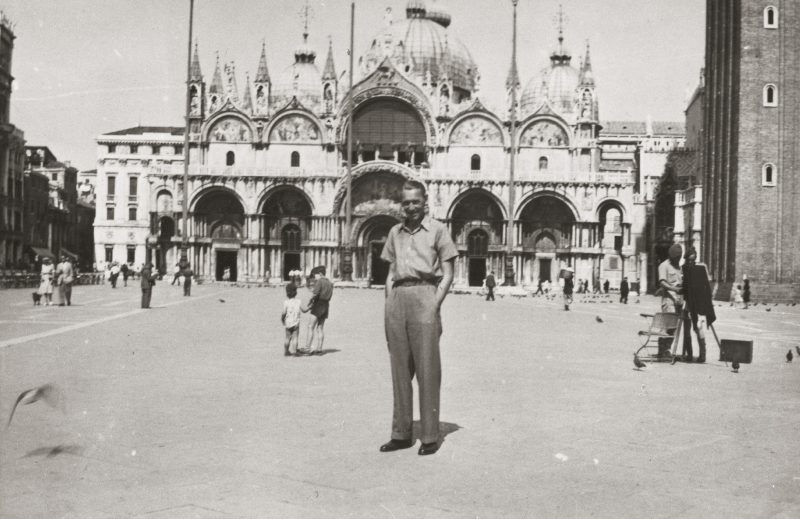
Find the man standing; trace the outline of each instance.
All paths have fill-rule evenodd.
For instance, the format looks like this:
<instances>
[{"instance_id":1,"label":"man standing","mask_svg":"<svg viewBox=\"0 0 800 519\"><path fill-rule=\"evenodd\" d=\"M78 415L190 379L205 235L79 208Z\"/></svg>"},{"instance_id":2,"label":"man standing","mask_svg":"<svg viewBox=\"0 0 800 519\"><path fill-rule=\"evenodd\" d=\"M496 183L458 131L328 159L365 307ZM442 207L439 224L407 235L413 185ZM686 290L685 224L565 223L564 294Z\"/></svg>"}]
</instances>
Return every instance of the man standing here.
<instances>
[{"instance_id":1,"label":"man standing","mask_svg":"<svg viewBox=\"0 0 800 519\"><path fill-rule=\"evenodd\" d=\"M150 304L152 292L152 288L155 284L156 277L152 271L152 263L147 262L141 272L141 287L142 293L141 304L141 308L146 309L150 309Z\"/></svg>"},{"instance_id":2,"label":"man standing","mask_svg":"<svg viewBox=\"0 0 800 519\"><path fill-rule=\"evenodd\" d=\"M485 285L487 289L486 301L495 301L494 293L494 289L496 285L496 282L493 271L490 271L485 281Z\"/></svg>"},{"instance_id":3,"label":"man standing","mask_svg":"<svg viewBox=\"0 0 800 519\"><path fill-rule=\"evenodd\" d=\"M627 277L623 277L620 286L620 303L628 304L628 297L630 290L629 281L628 283Z\"/></svg>"},{"instance_id":4,"label":"man standing","mask_svg":"<svg viewBox=\"0 0 800 519\"><path fill-rule=\"evenodd\" d=\"M333 290L333 284L326 276L326 268L323 266L318 266L311 269L310 276L315 279L312 289L312 297L308 305L308 309L311 316L308 327L306 347L302 354L313 355L323 355L322 351L324 340L324 326L329 314L329 302L332 296ZM316 341L316 347L312 346Z\"/></svg>"},{"instance_id":5,"label":"man standing","mask_svg":"<svg viewBox=\"0 0 800 519\"><path fill-rule=\"evenodd\" d=\"M570 310L569 306L573 300L573 296L574 284L573 279L574 271L571 267L568 267L564 270L563 277L564 282L563 287L563 293L565 312Z\"/></svg>"},{"instance_id":6,"label":"man standing","mask_svg":"<svg viewBox=\"0 0 800 519\"><path fill-rule=\"evenodd\" d=\"M63 256L62 261L62 280L63 296L67 306L71 305L72 286L74 282L75 273L74 268L70 259L68 256Z\"/></svg>"},{"instance_id":7,"label":"man standing","mask_svg":"<svg viewBox=\"0 0 800 519\"><path fill-rule=\"evenodd\" d=\"M668 249L668 259L662 262L658 268L658 273L659 287L658 291L661 295L661 311L667 313L677 313L684 322L684 329L688 319L683 314L683 300L682 296L683 288L683 278L680 266L680 261L683 250L680 244L675 243ZM683 354L685 360L691 362L692 353L691 338L684 335ZM677 342L678 337L674 338Z\"/></svg>"},{"instance_id":8,"label":"man standing","mask_svg":"<svg viewBox=\"0 0 800 519\"><path fill-rule=\"evenodd\" d=\"M425 186L417 181L407 181L403 186L402 205L406 221L393 227L389 233L381 258L391 264L386 284L385 327L390 356L394 401L391 440L379 448L383 453L412 447L414 441L412 437L413 397L412 378L416 375L420 393L421 445L418 455L434 454L439 449L439 428L441 371L439 341L442 330L440 309L453 280L453 262L458 254L447 227L426 215L427 198Z\"/></svg>"},{"instance_id":9,"label":"man standing","mask_svg":"<svg viewBox=\"0 0 800 519\"><path fill-rule=\"evenodd\" d=\"M686 312L690 315L692 327L685 326L684 330L685 336L690 334L692 328L698 338L699 348L699 355L696 362L705 363L706 351L705 328L710 327L716 319L711 293L706 266L700 263L696 263L697 254L694 247L689 247L685 256L685 263L682 270ZM691 338L687 341L691 344Z\"/></svg>"},{"instance_id":10,"label":"man standing","mask_svg":"<svg viewBox=\"0 0 800 519\"><path fill-rule=\"evenodd\" d=\"M192 279L193 273L192 268L191 270L190 265L187 261L184 268L181 271L181 275L183 276L184 280L183 292L184 296L190 296L191 294Z\"/></svg>"}]
</instances>

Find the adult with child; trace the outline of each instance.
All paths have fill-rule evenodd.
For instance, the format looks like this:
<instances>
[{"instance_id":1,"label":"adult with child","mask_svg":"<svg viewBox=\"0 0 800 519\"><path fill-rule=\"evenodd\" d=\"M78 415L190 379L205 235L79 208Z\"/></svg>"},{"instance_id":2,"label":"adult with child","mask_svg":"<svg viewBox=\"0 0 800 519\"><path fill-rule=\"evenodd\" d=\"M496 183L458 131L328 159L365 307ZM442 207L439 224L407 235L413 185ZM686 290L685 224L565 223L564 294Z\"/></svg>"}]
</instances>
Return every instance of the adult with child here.
<instances>
[{"instance_id":1,"label":"adult with child","mask_svg":"<svg viewBox=\"0 0 800 519\"><path fill-rule=\"evenodd\" d=\"M308 333L306 342L306 346L302 353L308 355L323 355L324 331L324 326L329 315L329 306L333 291L333 284L326 276L326 268L323 266L317 266L312 269L309 276L314 280L312 287L312 296L307 308L311 316L308 326Z\"/></svg>"},{"instance_id":2,"label":"adult with child","mask_svg":"<svg viewBox=\"0 0 800 519\"><path fill-rule=\"evenodd\" d=\"M450 288L453 278L453 263L458 254L447 227L426 214L428 198L424 184L416 181L408 181L403 185L401 206L404 213L404 221L394 226L389 233L380 258L390 263L386 286L385 323L393 385L393 412L391 440L380 447L381 453L410 448L415 443L412 434L413 400L412 379L416 376L419 389L419 399L422 445L418 452L419 456L434 454L439 448L439 431L441 368L439 342L442 331L441 306Z\"/></svg>"}]
</instances>

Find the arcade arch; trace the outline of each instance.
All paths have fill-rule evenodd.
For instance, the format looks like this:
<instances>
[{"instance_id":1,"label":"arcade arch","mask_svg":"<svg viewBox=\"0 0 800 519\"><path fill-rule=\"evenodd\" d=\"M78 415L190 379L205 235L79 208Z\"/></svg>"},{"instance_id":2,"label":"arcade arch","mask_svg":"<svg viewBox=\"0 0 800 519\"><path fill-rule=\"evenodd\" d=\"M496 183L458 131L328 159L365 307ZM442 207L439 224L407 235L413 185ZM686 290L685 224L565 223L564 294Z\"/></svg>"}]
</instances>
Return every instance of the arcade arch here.
<instances>
[{"instance_id":1,"label":"arcade arch","mask_svg":"<svg viewBox=\"0 0 800 519\"><path fill-rule=\"evenodd\" d=\"M215 273L215 280L236 281L241 261L239 257L245 221L244 207L235 193L227 189L217 188L205 192L198 196L194 205L193 214L194 235L210 239L209 271Z\"/></svg>"},{"instance_id":2,"label":"arcade arch","mask_svg":"<svg viewBox=\"0 0 800 519\"><path fill-rule=\"evenodd\" d=\"M572 230L576 219L575 214L568 204L554 194L547 193L531 198L525 204L520 213L520 222L521 240L524 258L527 264L529 280L547 282L556 282L559 265L557 260L560 251L569 250L571 246Z\"/></svg>"}]
</instances>

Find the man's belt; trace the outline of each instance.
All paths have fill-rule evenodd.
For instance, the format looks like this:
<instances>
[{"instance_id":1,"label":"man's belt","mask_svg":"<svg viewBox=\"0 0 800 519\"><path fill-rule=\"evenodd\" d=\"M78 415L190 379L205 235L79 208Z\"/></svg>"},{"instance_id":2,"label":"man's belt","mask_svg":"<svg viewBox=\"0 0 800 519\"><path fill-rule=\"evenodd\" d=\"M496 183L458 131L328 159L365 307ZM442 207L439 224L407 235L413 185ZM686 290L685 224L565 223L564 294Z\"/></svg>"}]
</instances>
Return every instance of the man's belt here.
<instances>
[{"instance_id":1,"label":"man's belt","mask_svg":"<svg viewBox=\"0 0 800 519\"><path fill-rule=\"evenodd\" d=\"M425 285L438 286L438 280L434 279L426 279L422 280L416 279L408 279L406 280L395 281L393 284L393 288L400 287L404 287Z\"/></svg>"}]
</instances>

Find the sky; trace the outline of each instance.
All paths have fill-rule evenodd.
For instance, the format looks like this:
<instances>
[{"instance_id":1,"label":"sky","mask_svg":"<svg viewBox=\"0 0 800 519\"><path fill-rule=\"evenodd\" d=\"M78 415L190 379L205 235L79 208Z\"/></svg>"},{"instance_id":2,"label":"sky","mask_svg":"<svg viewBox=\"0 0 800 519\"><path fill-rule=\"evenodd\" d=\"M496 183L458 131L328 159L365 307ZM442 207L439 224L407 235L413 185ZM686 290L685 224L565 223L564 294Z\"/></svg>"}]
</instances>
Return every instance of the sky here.
<instances>
[{"instance_id":1,"label":"sky","mask_svg":"<svg viewBox=\"0 0 800 519\"><path fill-rule=\"evenodd\" d=\"M189 0L0 0L0 8L12 21L16 36L12 66L14 81L11 103L11 123L24 131L27 144L48 146L61 161L68 161L80 169L96 169L96 139L99 134L139 125L156 126L182 126L184 112ZM518 68L523 86L549 62L548 56L557 46L557 14L563 6L565 47L572 52L575 67L589 39L602 120L660 120L683 121L687 98L697 85L704 58L705 0L518 0ZM266 44L268 65L273 81L294 62L293 51L302 42L304 0L195 0L193 37L198 41L202 73L210 84L217 51L222 61L235 61L239 89L244 87L246 73L255 74L263 40ZM511 59L512 0L425 0L446 7L453 19L448 32L467 46L481 73L481 95L491 107L505 100L504 85ZM348 68L350 0L308 0L312 12L309 22L309 43L317 52L317 65L322 70L330 38L339 75ZM355 58L361 57L383 26L387 6L395 20L404 19L407 0L356 0Z\"/></svg>"}]
</instances>

